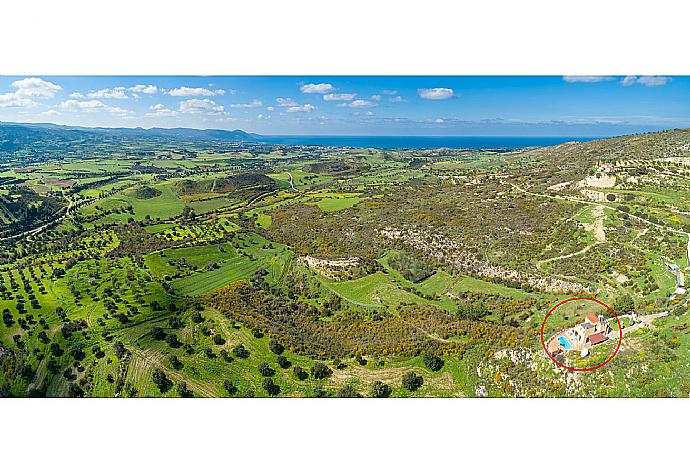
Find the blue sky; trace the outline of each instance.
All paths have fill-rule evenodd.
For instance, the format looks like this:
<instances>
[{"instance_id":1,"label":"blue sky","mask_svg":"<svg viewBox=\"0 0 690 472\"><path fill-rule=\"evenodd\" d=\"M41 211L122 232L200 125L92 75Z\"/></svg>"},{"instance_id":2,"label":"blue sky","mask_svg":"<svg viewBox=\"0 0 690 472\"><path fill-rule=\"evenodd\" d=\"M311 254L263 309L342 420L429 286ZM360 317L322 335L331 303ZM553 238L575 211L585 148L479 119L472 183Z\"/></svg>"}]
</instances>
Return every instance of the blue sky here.
<instances>
[{"instance_id":1,"label":"blue sky","mask_svg":"<svg viewBox=\"0 0 690 472\"><path fill-rule=\"evenodd\" d=\"M690 78L657 76L517 76L463 76L457 77L435 76L344 76L176 77L32 76L28 77L0 77L0 121L29 122L47 122L70 125L117 127L179 127L237 129L263 134L342 135L594 136L607 136L680 127L690 127Z\"/></svg>"}]
</instances>

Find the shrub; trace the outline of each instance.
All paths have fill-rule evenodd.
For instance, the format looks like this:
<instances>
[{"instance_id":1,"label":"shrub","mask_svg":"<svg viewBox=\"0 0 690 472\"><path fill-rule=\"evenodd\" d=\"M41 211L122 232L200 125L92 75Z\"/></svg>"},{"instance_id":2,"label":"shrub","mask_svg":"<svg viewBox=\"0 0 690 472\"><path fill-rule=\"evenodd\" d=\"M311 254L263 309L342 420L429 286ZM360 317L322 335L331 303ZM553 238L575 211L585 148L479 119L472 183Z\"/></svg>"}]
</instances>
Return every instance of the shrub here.
<instances>
[{"instance_id":1,"label":"shrub","mask_svg":"<svg viewBox=\"0 0 690 472\"><path fill-rule=\"evenodd\" d=\"M331 376L333 371L323 363L315 363L311 370L312 376L316 379L323 379Z\"/></svg>"},{"instance_id":2,"label":"shrub","mask_svg":"<svg viewBox=\"0 0 690 472\"><path fill-rule=\"evenodd\" d=\"M437 371L441 369L444 365L444 361L439 357L431 353L427 353L422 356L422 360L425 365L429 370L433 371Z\"/></svg>"},{"instance_id":3,"label":"shrub","mask_svg":"<svg viewBox=\"0 0 690 472\"><path fill-rule=\"evenodd\" d=\"M337 391L336 396L340 398L358 398L363 397L357 390L354 386L347 384Z\"/></svg>"},{"instance_id":4,"label":"shrub","mask_svg":"<svg viewBox=\"0 0 690 472\"><path fill-rule=\"evenodd\" d=\"M269 340L269 347L270 351L277 355L281 355L284 351L284 346L280 343L274 339Z\"/></svg>"},{"instance_id":5,"label":"shrub","mask_svg":"<svg viewBox=\"0 0 690 472\"><path fill-rule=\"evenodd\" d=\"M232 351L235 356L239 358L248 358L250 354L250 353L243 344L238 344L240 345L235 346Z\"/></svg>"},{"instance_id":6,"label":"shrub","mask_svg":"<svg viewBox=\"0 0 690 472\"><path fill-rule=\"evenodd\" d=\"M172 382L168 378L166 374L160 369L155 369L152 374L152 378L154 383L158 388L161 393L166 393L172 386Z\"/></svg>"},{"instance_id":7,"label":"shrub","mask_svg":"<svg viewBox=\"0 0 690 472\"><path fill-rule=\"evenodd\" d=\"M416 374L410 371L405 373L402 378L402 386L409 391L415 391L423 385L423 377Z\"/></svg>"},{"instance_id":8,"label":"shrub","mask_svg":"<svg viewBox=\"0 0 690 472\"><path fill-rule=\"evenodd\" d=\"M263 387L266 392L270 395L273 396L278 395L280 392L280 388L272 379L268 378L266 378L263 382Z\"/></svg>"},{"instance_id":9,"label":"shrub","mask_svg":"<svg viewBox=\"0 0 690 472\"><path fill-rule=\"evenodd\" d=\"M263 362L258 365L258 370L261 375L265 377L269 377L275 374L275 371L265 362Z\"/></svg>"},{"instance_id":10,"label":"shrub","mask_svg":"<svg viewBox=\"0 0 690 472\"><path fill-rule=\"evenodd\" d=\"M280 355L278 355L276 361L277 363L281 368L285 369L290 367L291 365L290 361L284 356Z\"/></svg>"},{"instance_id":11,"label":"shrub","mask_svg":"<svg viewBox=\"0 0 690 472\"><path fill-rule=\"evenodd\" d=\"M371 391L371 398L386 398L390 396L392 392L391 387L385 383L377 380L372 384Z\"/></svg>"}]
</instances>

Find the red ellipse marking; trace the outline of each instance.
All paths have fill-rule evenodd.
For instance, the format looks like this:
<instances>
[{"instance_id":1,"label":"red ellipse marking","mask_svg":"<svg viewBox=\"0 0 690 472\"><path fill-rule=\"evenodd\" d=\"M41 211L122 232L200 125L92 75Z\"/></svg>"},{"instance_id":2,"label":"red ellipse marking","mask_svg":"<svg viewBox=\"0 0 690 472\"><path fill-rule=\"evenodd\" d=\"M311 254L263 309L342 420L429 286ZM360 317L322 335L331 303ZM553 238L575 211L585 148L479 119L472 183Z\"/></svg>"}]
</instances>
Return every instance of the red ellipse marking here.
<instances>
[{"instance_id":1,"label":"red ellipse marking","mask_svg":"<svg viewBox=\"0 0 690 472\"><path fill-rule=\"evenodd\" d=\"M597 299L585 297L574 297L562 301L549 310L541 326L541 344L548 357L559 366L565 369L578 372L591 371L601 368L613 359L617 354L620 348L623 334L622 325L618 316L610 307ZM580 301L585 300L592 301L606 308L615 318L619 327L619 340L616 348L609 358L597 366L585 368L577 368L564 365L557 361L548 351L545 344L544 333L546 321L557 308L566 303L573 301Z\"/></svg>"}]
</instances>

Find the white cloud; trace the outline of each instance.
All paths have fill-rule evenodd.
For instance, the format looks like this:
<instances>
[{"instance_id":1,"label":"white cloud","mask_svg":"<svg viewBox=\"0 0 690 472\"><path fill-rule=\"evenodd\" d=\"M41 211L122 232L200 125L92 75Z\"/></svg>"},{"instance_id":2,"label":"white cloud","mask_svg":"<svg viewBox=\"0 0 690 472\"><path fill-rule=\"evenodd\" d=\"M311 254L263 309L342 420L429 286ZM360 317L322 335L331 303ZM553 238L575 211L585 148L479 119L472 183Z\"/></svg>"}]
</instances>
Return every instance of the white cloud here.
<instances>
[{"instance_id":1,"label":"white cloud","mask_svg":"<svg viewBox=\"0 0 690 472\"><path fill-rule=\"evenodd\" d=\"M609 81L615 79L610 76L599 76L577 75L575 76L563 76L563 80L570 83L596 83L604 81Z\"/></svg>"},{"instance_id":2,"label":"white cloud","mask_svg":"<svg viewBox=\"0 0 690 472\"><path fill-rule=\"evenodd\" d=\"M248 103L238 103L229 105L231 109L232 108L255 108L260 107L263 105L262 101L258 100L259 99L255 99Z\"/></svg>"},{"instance_id":3,"label":"white cloud","mask_svg":"<svg viewBox=\"0 0 690 472\"><path fill-rule=\"evenodd\" d=\"M354 99L356 95L356 93L331 93L324 95L323 98L326 101L350 101Z\"/></svg>"},{"instance_id":4,"label":"white cloud","mask_svg":"<svg viewBox=\"0 0 690 472\"><path fill-rule=\"evenodd\" d=\"M670 77L658 76L627 76L621 80L621 85L627 87L636 84L640 84L649 87L653 87L666 85L668 83L672 80Z\"/></svg>"},{"instance_id":5,"label":"white cloud","mask_svg":"<svg viewBox=\"0 0 690 472\"><path fill-rule=\"evenodd\" d=\"M12 93L8 93L0 94L0 108L13 107L28 107L33 106L38 104L31 99L23 98L18 97L13 91Z\"/></svg>"},{"instance_id":6,"label":"white cloud","mask_svg":"<svg viewBox=\"0 0 690 472\"><path fill-rule=\"evenodd\" d=\"M123 87L117 87L115 88L109 88L93 91L86 94L86 97L94 99L125 99L129 98L124 91L127 90Z\"/></svg>"},{"instance_id":7,"label":"white cloud","mask_svg":"<svg viewBox=\"0 0 690 472\"><path fill-rule=\"evenodd\" d=\"M59 85L53 83L39 78L27 78L15 81L11 85L17 90L13 93L19 98L52 98L56 92L62 89Z\"/></svg>"},{"instance_id":8,"label":"white cloud","mask_svg":"<svg viewBox=\"0 0 690 472\"><path fill-rule=\"evenodd\" d=\"M153 94L157 93L158 89L156 85L147 85L139 84L129 88L128 90L134 93Z\"/></svg>"},{"instance_id":9,"label":"white cloud","mask_svg":"<svg viewBox=\"0 0 690 472\"><path fill-rule=\"evenodd\" d=\"M258 116L257 114L257 119L260 120L266 120L270 119L270 115L259 114Z\"/></svg>"},{"instance_id":10,"label":"white cloud","mask_svg":"<svg viewBox=\"0 0 690 472\"><path fill-rule=\"evenodd\" d=\"M287 107L298 106L300 105L296 101L291 98L276 98L276 102L279 107Z\"/></svg>"},{"instance_id":11,"label":"white cloud","mask_svg":"<svg viewBox=\"0 0 690 472\"><path fill-rule=\"evenodd\" d=\"M440 124L444 123L444 120L442 118L438 118L434 120L434 123Z\"/></svg>"},{"instance_id":12,"label":"white cloud","mask_svg":"<svg viewBox=\"0 0 690 472\"><path fill-rule=\"evenodd\" d=\"M65 110L76 112L82 111L87 112L94 112L103 111L114 114L125 115L129 113L128 110L118 107L109 106L98 100L81 101L72 99L60 103L60 107Z\"/></svg>"},{"instance_id":13,"label":"white cloud","mask_svg":"<svg viewBox=\"0 0 690 472\"><path fill-rule=\"evenodd\" d=\"M305 84L300 87L301 92L306 93L312 93L325 94L333 92L335 89L331 84L327 83L320 83L318 84Z\"/></svg>"},{"instance_id":14,"label":"white cloud","mask_svg":"<svg viewBox=\"0 0 690 472\"><path fill-rule=\"evenodd\" d=\"M316 109L316 107L310 104L304 104L306 105L296 106L291 106L286 109L286 112L290 113L303 112L310 112Z\"/></svg>"},{"instance_id":15,"label":"white cloud","mask_svg":"<svg viewBox=\"0 0 690 472\"><path fill-rule=\"evenodd\" d=\"M209 99L191 99L180 102L179 108L181 113L196 114L200 114L202 113L216 115L224 113L224 107Z\"/></svg>"},{"instance_id":16,"label":"white cloud","mask_svg":"<svg viewBox=\"0 0 690 472\"><path fill-rule=\"evenodd\" d=\"M0 94L0 108L11 107L30 107L38 104L32 99L44 99L54 97L55 93L62 88L58 85L39 78L26 78L12 82L11 86L16 89L15 91Z\"/></svg>"},{"instance_id":17,"label":"white cloud","mask_svg":"<svg viewBox=\"0 0 690 472\"><path fill-rule=\"evenodd\" d=\"M624 77L621 81L621 85L625 87L629 86L634 85L637 79L637 77L628 75L630 76L628 76Z\"/></svg>"},{"instance_id":18,"label":"white cloud","mask_svg":"<svg viewBox=\"0 0 690 472\"><path fill-rule=\"evenodd\" d=\"M349 103L343 103L338 105L338 107L364 108L372 107L377 105L373 102L368 100L359 99L353 101Z\"/></svg>"},{"instance_id":19,"label":"white cloud","mask_svg":"<svg viewBox=\"0 0 690 472\"><path fill-rule=\"evenodd\" d=\"M382 97L381 96L381 95L376 94L371 96L371 99L375 101L380 101Z\"/></svg>"},{"instance_id":20,"label":"white cloud","mask_svg":"<svg viewBox=\"0 0 690 472\"><path fill-rule=\"evenodd\" d=\"M170 117L177 116L177 111L168 108L164 105L159 103L150 107L151 112L146 114L147 116L164 117Z\"/></svg>"},{"instance_id":21,"label":"white cloud","mask_svg":"<svg viewBox=\"0 0 690 472\"><path fill-rule=\"evenodd\" d=\"M447 99L452 97L454 93L453 89L449 88L421 88L423 89L418 89L418 93L421 98L431 100L442 100Z\"/></svg>"},{"instance_id":22,"label":"white cloud","mask_svg":"<svg viewBox=\"0 0 690 472\"><path fill-rule=\"evenodd\" d=\"M403 96L396 96L389 99L389 102L394 103L400 103L404 101L402 97Z\"/></svg>"},{"instance_id":23,"label":"white cloud","mask_svg":"<svg viewBox=\"0 0 690 472\"><path fill-rule=\"evenodd\" d=\"M267 109L269 111L273 111L275 110L274 107L270 106L268 106Z\"/></svg>"},{"instance_id":24,"label":"white cloud","mask_svg":"<svg viewBox=\"0 0 690 472\"><path fill-rule=\"evenodd\" d=\"M397 95L398 93L398 91L397 90L393 90L387 89L388 90L383 90L382 93L386 95Z\"/></svg>"},{"instance_id":25,"label":"white cloud","mask_svg":"<svg viewBox=\"0 0 690 472\"><path fill-rule=\"evenodd\" d=\"M172 96L184 97L193 96L211 96L222 95L226 94L224 89L211 90L204 88L199 87L193 88L184 86L169 90L167 93Z\"/></svg>"},{"instance_id":26,"label":"white cloud","mask_svg":"<svg viewBox=\"0 0 690 472\"><path fill-rule=\"evenodd\" d=\"M39 114L42 116L46 116L48 117L60 115L62 114L56 110L50 109L51 110L44 111Z\"/></svg>"},{"instance_id":27,"label":"white cloud","mask_svg":"<svg viewBox=\"0 0 690 472\"><path fill-rule=\"evenodd\" d=\"M69 98L80 99L86 98L85 97L82 93L78 92L74 92L70 94L69 93Z\"/></svg>"}]
</instances>

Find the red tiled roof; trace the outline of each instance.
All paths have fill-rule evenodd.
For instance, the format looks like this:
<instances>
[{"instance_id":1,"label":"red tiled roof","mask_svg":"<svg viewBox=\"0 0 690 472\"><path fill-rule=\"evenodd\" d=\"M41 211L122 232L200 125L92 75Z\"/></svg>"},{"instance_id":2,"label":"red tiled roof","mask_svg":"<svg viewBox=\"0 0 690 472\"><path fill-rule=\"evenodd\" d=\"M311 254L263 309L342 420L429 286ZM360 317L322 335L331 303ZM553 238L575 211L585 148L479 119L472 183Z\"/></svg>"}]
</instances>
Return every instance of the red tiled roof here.
<instances>
[{"instance_id":1,"label":"red tiled roof","mask_svg":"<svg viewBox=\"0 0 690 472\"><path fill-rule=\"evenodd\" d=\"M588 335L588 339L593 346L602 342L606 339L605 335L602 333L596 333L589 336Z\"/></svg>"},{"instance_id":2,"label":"red tiled roof","mask_svg":"<svg viewBox=\"0 0 690 472\"><path fill-rule=\"evenodd\" d=\"M593 323L598 323L599 321L598 317L594 315L591 314L586 316L586 319Z\"/></svg>"}]
</instances>

